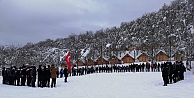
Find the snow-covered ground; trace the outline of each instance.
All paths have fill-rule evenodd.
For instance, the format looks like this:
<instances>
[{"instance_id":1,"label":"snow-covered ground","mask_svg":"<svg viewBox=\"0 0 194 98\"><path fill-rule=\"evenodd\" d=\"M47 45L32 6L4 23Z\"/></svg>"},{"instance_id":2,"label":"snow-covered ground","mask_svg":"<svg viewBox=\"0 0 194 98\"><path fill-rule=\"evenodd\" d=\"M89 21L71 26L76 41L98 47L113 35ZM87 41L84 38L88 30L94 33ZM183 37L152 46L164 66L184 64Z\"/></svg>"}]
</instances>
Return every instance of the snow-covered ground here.
<instances>
[{"instance_id":1,"label":"snow-covered ground","mask_svg":"<svg viewBox=\"0 0 194 98\"><path fill-rule=\"evenodd\" d=\"M128 73L97 73L88 75L71 77L68 78L68 83L64 83L62 77L61 79L57 79L57 87L55 88L37 88L39 87L34 88L28 87L3 85L1 82L2 82L2 77L0 77L0 98L52 98L106 98L194 98L194 74L191 73L193 72L186 72L185 75L185 80L181 81L175 84L170 84L166 87L162 86L163 84L160 72L145 72L135 73L132 72Z\"/></svg>"}]
</instances>

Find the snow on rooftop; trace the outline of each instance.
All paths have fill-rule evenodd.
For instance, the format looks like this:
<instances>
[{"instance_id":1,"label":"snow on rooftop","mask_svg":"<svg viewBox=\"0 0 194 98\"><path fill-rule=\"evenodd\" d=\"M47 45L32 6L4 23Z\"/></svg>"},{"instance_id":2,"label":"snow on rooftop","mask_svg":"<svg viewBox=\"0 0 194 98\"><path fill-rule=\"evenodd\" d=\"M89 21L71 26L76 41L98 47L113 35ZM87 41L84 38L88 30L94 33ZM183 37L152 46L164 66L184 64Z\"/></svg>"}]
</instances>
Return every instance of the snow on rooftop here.
<instances>
[{"instance_id":1,"label":"snow on rooftop","mask_svg":"<svg viewBox=\"0 0 194 98\"><path fill-rule=\"evenodd\" d=\"M127 54L133 58L134 58L134 55L136 59L137 58L142 54L137 52L139 51L135 50L131 50L133 51L126 51L122 53L117 56L119 60L120 58L120 61L123 57L127 55ZM135 52L135 56L134 54Z\"/></svg>"},{"instance_id":2,"label":"snow on rooftop","mask_svg":"<svg viewBox=\"0 0 194 98\"><path fill-rule=\"evenodd\" d=\"M156 54L160 53L161 52L162 52L167 55L166 51L161 49L162 50L159 50Z\"/></svg>"}]
</instances>

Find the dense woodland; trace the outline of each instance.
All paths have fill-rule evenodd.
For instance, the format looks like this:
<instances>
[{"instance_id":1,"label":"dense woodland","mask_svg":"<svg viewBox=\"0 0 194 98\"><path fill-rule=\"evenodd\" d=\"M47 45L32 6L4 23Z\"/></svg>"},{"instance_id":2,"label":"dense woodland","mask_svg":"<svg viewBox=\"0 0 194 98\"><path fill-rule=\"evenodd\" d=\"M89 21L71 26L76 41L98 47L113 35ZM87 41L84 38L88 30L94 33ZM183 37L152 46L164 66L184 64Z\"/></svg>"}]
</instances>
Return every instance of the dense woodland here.
<instances>
[{"instance_id":1,"label":"dense woodland","mask_svg":"<svg viewBox=\"0 0 194 98\"><path fill-rule=\"evenodd\" d=\"M41 63L52 63L58 65L63 62L66 62L62 58L68 50L71 52L71 61L76 64L76 61L81 58L81 59L85 60L89 58L94 60L101 56L109 58L113 55L118 55L126 51L131 51L135 49L139 52L143 52L149 55L154 62L155 56L158 50L163 50L169 55L169 59L175 53L181 54L186 56L186 58L191 58L194 54L193 50L194 42L194 0L175 0L169 5L164 4L162 8L156 12L147 13L143 15L137 19L129 22L122 22L119 27L114 27L104 28L95 32L89 31L84 32L80 35L72 34L65 38L59 38L55 40L48 39L37 43L28 43L22 47L17 47L16 45L4 46L0 46L0 65L13 65L22 66L22 64L38 65ZM89 51L88 55L83 55L85 51Z\"/></svg>"}]
</instances>

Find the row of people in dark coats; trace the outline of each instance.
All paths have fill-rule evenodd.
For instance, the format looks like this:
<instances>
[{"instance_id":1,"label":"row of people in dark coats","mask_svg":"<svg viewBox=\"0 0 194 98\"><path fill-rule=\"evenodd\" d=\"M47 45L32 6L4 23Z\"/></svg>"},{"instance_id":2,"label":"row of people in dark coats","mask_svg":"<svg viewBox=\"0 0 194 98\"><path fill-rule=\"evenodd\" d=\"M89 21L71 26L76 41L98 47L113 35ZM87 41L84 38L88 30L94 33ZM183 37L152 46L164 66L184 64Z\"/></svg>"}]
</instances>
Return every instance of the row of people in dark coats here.
<instances>
[{"instance_id":1,"label":"row of people in dark coats","mask_svg":"<svg viewBox=\"0 0 194 98\"><path fill-rule=\"evenodd\" d=\"M38 87L56 87L56 79L59 73L58 68L57 68L53 65L47 65L47 67L40 64L37 70L35 66L27 66L29 67L24 66L17 68L16 66L8 68L5 68L5 66L2 70L2 75L3 79L2 83L5 84L19 86L23 86L27 85L28 86L35 87L36 80L38 80L37 83ZM67 68L64 68L65 80L63 81L67 82L68 71ZM52 80L50 84L50 79Z\"/></svg>"},{"instance_id":2,"label":"row of people in dark coats","mask_svg":"<svg viewBox=\"0 0 194 98\"><path fill-rule=\"evenodd\" d=\"M12 67L4 69L6 68L4 66L2 72L3 82L1 83L10 85L25 86L27 84L29 86L33 86L33 87L35 86L36 74L36 67L34 66L28 66L30 67L23 66L18 68L15 66Z\"/></svg>"},{"instance_id":3,"label":"row of people in dark coats","mask_svg":"<svg viewBox=\"0 0 194 98\"><path fill-rule=\"evenodd\" d=\"M184 80L184 72L186 72L186 69L183 62L179 61L181 62L176 61L178 62L174 62L172 65L172 62L167 62L163 64L162 69L162 76L164 84L163 86L167 86L167 84L170 84L174 82L175 84L177 81Z\"/></svg>"},{"instance_id":4,"label":"row of people in dark coats","mask_svg":"<svg viewBox=\"0 0 194 98\"><path fill-rule=\"evenodd\" d=\"M121 65L117 66L116 65L110 66L107 65L103 66L99 65L101 66L96 65L98 66L92 66L87 68L87 67L78 68L78 69L75 67L72 68L72 76L81 75L93 73L102 73L107 72L105 73L116 72L160 72L161 70L161 66L164 64L157 63L151 64L147 62L148 63L136 64L132 64L125 66Z\"/></svg>"}]
</instances>

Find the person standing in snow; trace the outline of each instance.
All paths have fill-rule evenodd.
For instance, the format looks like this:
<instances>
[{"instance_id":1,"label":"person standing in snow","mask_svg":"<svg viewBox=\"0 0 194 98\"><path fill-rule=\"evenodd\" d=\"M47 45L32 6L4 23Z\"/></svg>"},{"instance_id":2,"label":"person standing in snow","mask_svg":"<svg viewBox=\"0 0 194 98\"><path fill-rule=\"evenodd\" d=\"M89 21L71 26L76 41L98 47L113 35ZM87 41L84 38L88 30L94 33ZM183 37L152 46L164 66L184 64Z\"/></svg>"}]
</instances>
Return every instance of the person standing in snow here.
<instances>
[{"instance_id":1,"label":"person standing in snow","mask_svg":"<svg viewBox=\"0 0 194 98\"><path fill-rule=\"evenodd\" d=\"M57 73L57 68L54 67L54 65L51 65L50 70L52 80L51 83L51 88L53 88L53 86L56 87L56 81L57 75L56 71Z\"/></svg>"},{"instance_id":2,"label":"person standing in snow","mask_svg":"<svg viewBox=\"0 0 194 98\"><path fill-rule=\"evenodd\" d=\"M47 78L46 74L47 76L46 70L46 66L44 65L42 69L42 86L40 87L46 87Z\"/></svg>"},{"instance_id":3,"label":"person standing in snow","mask_svg":"<svg viewBox=\"0 0 194 98\"><path fill-rule=\"evenodd\" d=\"M178 79L178 73L177 66L177 62L174 62L173 67L173 75L172 76L174 83L176 83Z\"/></svg>"},{"instance_id":4,"label":"person standing in snow","mask_svg":"<svg viewBox=\"0 0 194 98\"><path fill-rule=\"evenodd\" d=\"M2 74L3 80L2 84L6 84L6 72L5 67L3 67Z\"/></svg>"},{"instance_id":5,"label":"person standing in snow","mask_svg":"<svg viewBox=\"0 0 194 98\"><path fill-rule=\"evenodd\" d=\"M41 87L42 85L42 76L43 78L42 74L42 70L41 66L43 65L39 65L39 68L37 69L38 75L38 87Z\"/></svg>"},{"instance_id":6,"label":"person standing in snow","mask_svg":"<svg viewBox=\"0 0 194 98\"><path fill-rule=\"evenodd\" d=\"M36 77L36 68L37 67L33 66L31 72L30 73L32 78L31 82L31 86L34 87L35 87Z\"/></svg>"},{"instance_id":7,"label":"person standing in snow","mask_svg":"<svg viewBox=\"0 0 194 98\"><path fill-rule=\"evenodd\" d=\"M9 73L10 79L9 77L10 81L10 85L15 85L14 82L15 72L15 68L11 66L10 71L10 75Z\"/></svg>"},{"instance_id":8,"label":"person standing in snow","mask_svg":"<svg viewBox=\"0 0 194 98\"><path fill-rule=\"evenodd\" d=\"M57 73L57 78L59 78L59 72L60 74L59 69L57 66L56 70L57 69L56 75Z\"/></svg>"},{"instance_id":9,"label":"person standing in snow","mask_svg":"<svg viewBox=\"0 0 194 98\"><path fill-rule=\"evenodd\" d=\"M150 65L147 61L146 64L146 72L150 72Z\"/></svg>"},{"instance_id":10,"label":"person standing in snow","mask_svg":"<svg viewBox=\"0 0 194 98\"><path fill-rule=\"evenodd\" d=\"M64 74L62 67L60 70L60 78L64 77L63 76L63 72ZM74 77L74 74L73 75Z\"/></svg>"},{"instance_id":11,"label":"person standing in snow","mask_svg":"<svg viewBox=\"0 0 194 98\"><path fill-rule=\"evenodd\" d=\"M68 72L67 66L65 66L64 70L64 74L65 78L64 82L67 82Z\"/></svg>"},{"instance_id":12,"label":"person standing in snow","mask_svg":"<svg viewBox=\"0 0 194 98\"><path fill-rule=\"evenodd\" d=\"M16 82L17 80L16 85L19 86L20 86L20 79L21 75L20 77L21 69L21 67L17 69L16 72Z\"/></svg>"},{"instance_id":13,"label":"person standing in snow","mask_svg":"<svg viewBox=\"0 0 194 98\"><path fill-rule=\"evenodd\" d=\"M160 72L160 68L161 66L159 62L157 66L158 72Z\"/></svg>"},{"instance_id":14,"label":"person standing in snow","mask_svg":"<svg viewBox=\"0 0 194 98\"><path fill-rule=\"evenodd\" d=\"M184 80L184 73L186 70L186 69L183 62L181 60L180 65L180 80Z\"/></svg>"},{"instance_id":15,"label":"person standing in snow","mask_svg":"<svg viewBox=\"0 0 194 98\"><path fill-rule=\"evenodd\" d=\"M51 76L50 69L50 65L47 65L46 72L46 86L49 87L50 87L50 80Z\"/></svg>"},{"instance_id":16,"label":"person standing in snow","mask_svg":"<svg viewBox=\"0 0 194 98\"><path fill-rule=\"evenodd\" d=\"M164 63L164 65L162 69L162 75L164 83L163 87L164 86L167 86L168 82L169 84L168 80L169 82L168 77L168 67L166 63Z\"/></svg>"},{"instance_id":17,"label":"person standing in snow","mask_svg":"<svg viewBox=\"0 0 194 98\"><path fill-rule=\"evenodd\" d=\"M21 75L21 85L24 86L25 86L26 80L26 67L24 66L22 66Z\"/></svg>"},{"instance_id":18,"label":"person standing in snow","mask_svg":"<svg viewBox=\"0 0 194 98\"><path fill-rule=\"evenodd\" d=\"M173 72L173 66L171 62L167 62L168 69L169 81L170 85L172 83L172 79L174 78L172 78Z\"/></svg>"},{"instance_id":19,"label":"person standing in snow","mask_svg":"<svg viewBox=\"0 0 194 98\"><path fill-rule=\"evenodd\" d=\"M27 86L31 86L31 82L32 78L30 74L32 69L30 65L29 68L28 66L26 71L27 81Z\"/></svg>"}]
</instances>

